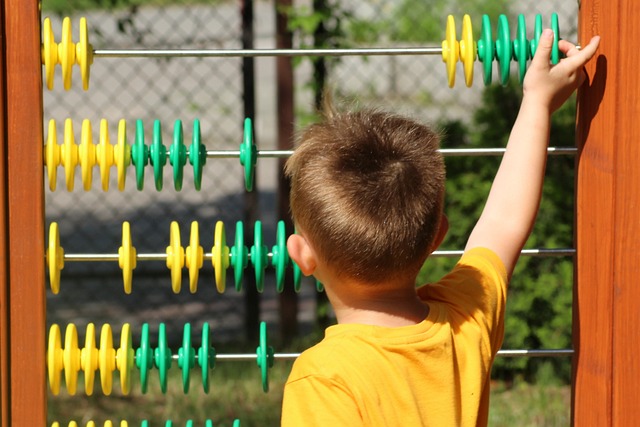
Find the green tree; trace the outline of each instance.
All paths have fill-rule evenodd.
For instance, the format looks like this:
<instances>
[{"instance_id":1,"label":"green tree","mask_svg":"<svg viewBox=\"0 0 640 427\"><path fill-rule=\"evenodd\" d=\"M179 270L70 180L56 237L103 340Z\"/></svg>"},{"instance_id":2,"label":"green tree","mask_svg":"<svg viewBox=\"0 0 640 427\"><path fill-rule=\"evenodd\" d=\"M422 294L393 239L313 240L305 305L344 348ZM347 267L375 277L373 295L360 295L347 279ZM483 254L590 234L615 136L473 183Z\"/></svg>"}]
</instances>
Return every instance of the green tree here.
<instances>
[{"instance_id":1,"label":"green tree","mask_svg":"<svg viewBox=\"0 0 640 427\"><path fill-rule=\"evenodd\" d=\"M510 1L506 0L441 0L425 2L418 2L410 0L402 0L392 12L387 23L392 41L407 41L420 43L438 41L443 40L447 15L453 15L456 21L458 36L460 35L462 18L464 14L469 14L474 25L474 37L479 38L481 17L484 13L490 17L494 33L497 23L497 17L501 14L509 14Z\"/></svg>"}]
</instances>

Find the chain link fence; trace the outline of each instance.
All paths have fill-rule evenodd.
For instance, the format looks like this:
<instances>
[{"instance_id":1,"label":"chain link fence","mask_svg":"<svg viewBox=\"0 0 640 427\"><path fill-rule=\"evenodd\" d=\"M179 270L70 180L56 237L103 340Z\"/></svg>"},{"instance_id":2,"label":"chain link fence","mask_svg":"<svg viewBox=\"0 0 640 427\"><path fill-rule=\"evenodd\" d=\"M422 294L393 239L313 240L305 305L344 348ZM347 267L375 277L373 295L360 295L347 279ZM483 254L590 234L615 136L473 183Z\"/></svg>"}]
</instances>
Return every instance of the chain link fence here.
<instances>
[{"instance_id":1,"label":"chain link fence","mask_svg":"<svg viewBox=\"0 0 640 427\"><path fill-rule=\"evenodd\" d=\"M76 68L71 91L63 91L60 74L56 74L54 90L44 92L44 120L56 120L60 142L64 119L72 118L76 142L80 139L81 120L89 118L93 127L93 139L96 144L100 119L107 119L112 144L117 138L118 120L126 119L129 144L134 140L135 120L142 120L149 145L155 120L161 121L164 146L170 146L176 119L183 121L185 142L190 141L194 120L201 120L203 143L210 150L237 150L242 139L243 105L242 66L241 58L200 58L132 59L96 58L91 69L90 90L84 91ZM234 223L245 218L246 206L242 169L237 159L209 159L204 169L201 191L194 190L192 170L186 166L183 189L173 189L170 166L165 167L163 191L155 191L152 167L146 167L144 191L136 190L133 168L129 168L126 189L118 192L114 167L108 191L103 191L95 175L91 191L84 191L77 172L73 191L67 191L63 170L58 171L57 190L46 192L46 221L60 223L61 244L67 254L115 254L122 242L122 221L130 221L133 243L139 253L164 253L169 241L170 221L179 221L183 246L187 246L190 222L199 221L202 247L210 253L215 222L222 219L227 227L227 241L233 241ZM181 325L188 321L197 325L208 321L219 340L233 340L241 336L244 313L243 293L235 292L230 281L224 294L215 291L211 264L202 267L197 294L189 295L186 271L181 293L172 293L169 271L163 261L139 262L134 272L132 296L124 295L118 262L67 263L62 271L61 290L57 296L49 293L47 317L50 323L75 322L82 331L87 322L130 322L134 324L166 322L175 342L181 338ZM467 120L481 101L481 64L476 63L474 86L466 89L460 65L454 90L446 87L446 69L439 56L391 56L349 57L327 60L329 85L341 101L380 106L436 122L446 119ZM206 4L143 5L70 13L75 37L79 16L86 16L94 49L213 48L242 49L241 2L224 1ZM352 47L440 46L447 14L454 14L460 31L462 15L479 2L450 1L440 3L380 0L354 1L332 3L334 14L326 25L339 26L341 41ZM255 130L259 150L276 148L277 118L275 59L255 58L256 111ZM525 14L531 35L534 15L540 12L547 23L552 12L558 12L562 37L576 40L577 3L556 0L545 2L504 2L514 34L517 13ZM275 244L277 162L259 158L257 168L257 198L256 215L265 225L265 245ZM313 115L312 63L301 59L295 68L295 103L299 125ZM254 16L254 48L275 48L275 5L270 1L256 1ZM262 317L272 325L278 321L274 277L268 277L262 300ZM302 287L299 320L311 324L315 314L315 287ZM294 38L296 46L313 46L312 34L301 29ZM52 14L54 34L60 39L61 18ZM311 10L311 3L294 4L301 15ZM477 34L480 26L480 13L471 17ZM42 3L46 17L47 0Z\"/></svg>"}]
</instances>

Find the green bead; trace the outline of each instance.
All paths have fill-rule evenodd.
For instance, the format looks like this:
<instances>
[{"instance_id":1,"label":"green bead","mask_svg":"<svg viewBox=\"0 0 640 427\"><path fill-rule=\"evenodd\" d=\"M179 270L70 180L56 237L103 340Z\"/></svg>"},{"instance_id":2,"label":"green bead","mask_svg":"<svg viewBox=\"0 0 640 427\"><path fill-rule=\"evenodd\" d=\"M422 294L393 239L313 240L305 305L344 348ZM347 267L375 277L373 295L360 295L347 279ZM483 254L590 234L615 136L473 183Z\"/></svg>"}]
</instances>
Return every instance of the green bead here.
<instances>
[{"instance_id":1,"label":"green bead","mask_svg":"<svg viewBox=\"0 0 640 427\"><path fill-rule=\"evenodd\" d=\"M517 36L513 43L513 47L514 59L518 61L519 79L520 83L522 83L527 69L527 61L529 58L530 47L529 49L529 42L526 37L526 24L524 15L520 14L518 18Z\"/></svg>"},{"instance_id":2,"label":"green bead","mask_svg":"<svg viewBox=\"0 0 640 427\"><path fill-rule=\"evenodd\" d=\"M236 226L235 243L231 250L230 262L233 267L234 271L235 287L238 292L242 290L243 273L248 264L248 250L244 243L244 236L243 225L241 221L237 221Z\"/></svg>"},{"instance_id":3,"label":"green bead","mask_svg":"<svg viewBox=\"0 0 640 427\"><path fill-rule=\"evenodd\" d=\"M295 262L295 261L291 260L293 271L293 283L295 292L299 292L301 288L302 273L299 267Z\"/></svg>"},{"instance_id":4,"label":"green bead","mask_svg":"<svg viewBox=\"0 0 640 427\"><path fill-rule=\"evenodd\" d=\"M174 187L176 191L180 191L182 188L184 164L185 166L187 160L186 147L184 143L182 123L180 120L176 120L174 124L173 142L170 148L169 155L169 160L173 168Z\"/></svg>"},{"instance_id":5,"label":"green bead","mask_svg":"<svg viewBox=\"0 0 640 427\"><path fill-rule=\"evenodd\" d=\"M256 221L254 231L254 244L251 248L251 261L254 269L257 289L259 293L264 291L264 275L268 260L267 248L263 243L262 225L260 221Z\"/></svg>"},{"instance_id":6,"label":"green bead","mask_svg":"<svg viewBox=\"0 0 640 427\"><path fill-rule=\"evenodd\" d=\"M272 347L268 346L268 340L266 322L260 322L260 329L259 346L256 350L257 360L257 364L261 371L263 392L268 392L269 388L268 375L268 369L273 366L274 356L274 352Z\"/></svg>"},{"instance_id":7,"label":"green bead","mask_svg":"<svg viewBox=\"0 0 640 427\"><path fill-rule=\"evenodd\" d=\"M551 63L555 65L559 63L560 59L559 41L560 39L559 21L557 13L553 13L551 17L551 28L554 33L554 37L552 46L551 57Z\"/></svg>"},{"instance_id":8,"label":"green bead","mask_svg":"<svg viewBox=\"0 0 640 427\"><path fill-rule=\"evenodd\" d=\"M131 153L132 163L134 164L136 173L136 185L138 190L142 190L144 187L144 176L145 168L149 161L149 149L144 142L144 128L142 120L136 120L136 132L135 141L131 149Z\"/></svg>"},{"instance_id":9,"label":"green bead","mask_svg":"<svg viewBox=\"0 0 640 427\"><path fill-rule=\"evenodd\" d=\"M185 394L188 393L190 384L190 370L195 364L195 352L191 344L191 327L189 323L184 324L183 337L183 342L182 346L178 351L178 365L181 369L182 373L183 390Z\"/></svg>"},{"instance_id":10,"label":"green bead","mask_svg":"<svg viewBox=\"0 0 640 427\"><path fill-rule=\"evenodd\" d=\"M158 119L154 123L152 144L150 148L150 161L154 170L154 176L155 186L158 191L162 190L163 186L163 168L166 163L167 153L166 147L162 143L161 123Z\"/></svg>"},{"instance_id":11,"label":"green bead","mask_svg":"<svg viewBox=\"0 0 640 427\"><path fill-rule=\"evenodd\" d=\"M279 221L277 225L276 244L272 248L272 257L271 262L276 271L276 287L278 292L283 292L284 287L286 268L289 263L289 257L286 245L286 230L284 221Z\"/></svg>"},{"instance_id":12,"label":"green bead","mask_svg":"<svg viewBox=\"0 0 640 427\"><path fill-rule=\"evenodd\" d=\"M189 163L193 166L194 174L194 185L196 190L200 192L201 186L203 168L206 162L206 147L201 142L201 136L200 123L197 118L194 122L192 141L192 143L189 148Z\"/></svg>"},{"instance_id":13,"label":"green bead","mask_svg":"<svg viewBox=\"0 0 640 427\"><path fill-rule=\"evenodd\" d=\"M162 393L166 393L167 387L168 370L170 369L172 362L172 353L167 343L166 332L164 323L160 323L159 328L159 333L158 348L155 349L154 355L155 365L159 372L160 384Z\"/></svg>"},{"instance_id":14,"label":"green bead","mask_svg":"<svg viewBox=\"0 0 640 427\"><path fill-rule=\"evenodd\" d=\"M512 48L508 20L506 15L499 15L496 45L496 57L498 62L500 74L500 80L502 85L507 85L509 78L511 61L512 57Z\"/></svg>"},{"instance_id":15,"label":"green bead","mask_svg":"<svg viewBox=\"0 0 640 427\"><path fill-rule=\"evenodd\" d=\"M538 44L542 33L542 16L539 14L537 14L535 19L534 30L534 37L530 43L530 56L533 58L537 49Z\"/></svg>"},{"instance_id":16,"label":"green bead","mask_svg":"<svg viewBox=\"0 0 640 427\"><path fill-rule=\"evenodd\" d=\"M154 357L152 348L150 347L149 328L148 324L144 323L142 326L140 347L136 351L136 357L135 359L137 368L140 370L141 380L141 391L144 395L147 391L148 379L148 373L154 367L153 363Z\"/></svg>"},{"instance_id":17,"label":"green bead","mask_svg":"<svg viewBox=\"0 0 640 427\"><path fill-rule=\"evenodd\" d=\"M215 368L215 349L210 346L210 342L209 323L203 325L201 346L198 350L198 363L201 368L203 388L206 394L208 393L210 388L209 375L210 369Z\"/></svg>"},{"instance_id":18,"label":"green bead","mask_svg":"<svg viewBox=\"0 0 640 427\"><path fill-rule=\"evenodd\" d=\"M254 181L255 167L257 159L257 148L253 140L253 128L251 118L246 118L244 122L244 126L243 141L240 146L240 151L239 158L240 162L244 167L245 187L247 191L253 191Z\"/></svg>"},{"instance_id":19,"label":"green bead","mask_svg":"<svg viewBox=\"0 0 640 427\"><path fill-rule=\"evenodd\" d=\"M485 14L482 18L481 38L477 43L478 55L479 61L483 63L483 77L485 85L490 85L492 80L492 75L493 61L495 57L495 44L493 40L490 20L489 16Z\"/></svg>"}]
</instances>

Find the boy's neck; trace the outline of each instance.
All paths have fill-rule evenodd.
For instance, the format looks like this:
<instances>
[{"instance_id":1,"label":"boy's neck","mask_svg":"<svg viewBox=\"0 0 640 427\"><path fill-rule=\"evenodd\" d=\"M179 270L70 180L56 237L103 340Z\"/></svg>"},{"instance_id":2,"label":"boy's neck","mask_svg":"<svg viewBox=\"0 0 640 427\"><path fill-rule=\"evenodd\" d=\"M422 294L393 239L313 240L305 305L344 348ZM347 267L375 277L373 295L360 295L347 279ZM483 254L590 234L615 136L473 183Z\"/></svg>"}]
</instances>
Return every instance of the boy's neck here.
<instances>
[{"instance_id":1,"label":"boy's neck","mask_svg":"<svg viewBox=\"0 0 640 427\"><path fill-rule=\"evenodd\" d=\"M413 325L422 322L427 316L430 308L418 298L412 283L401 286L386 287L382 290L377 290L381 285L366 285L340 282L335 285L324 286L335 313L338 323L343 324L363 324L388 327L396 327Z\"/></svg>"}]
</instances>

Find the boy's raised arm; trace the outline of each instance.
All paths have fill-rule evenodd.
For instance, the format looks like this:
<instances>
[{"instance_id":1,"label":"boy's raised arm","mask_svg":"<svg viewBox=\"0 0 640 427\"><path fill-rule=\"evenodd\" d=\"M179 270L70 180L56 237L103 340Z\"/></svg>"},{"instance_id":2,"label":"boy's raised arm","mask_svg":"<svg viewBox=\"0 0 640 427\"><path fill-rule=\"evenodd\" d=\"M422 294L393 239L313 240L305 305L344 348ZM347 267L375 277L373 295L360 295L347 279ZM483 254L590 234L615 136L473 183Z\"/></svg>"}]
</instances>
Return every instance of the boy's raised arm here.
<instances>
[{"instance_id":1,"label":"boy's raised arm","mask_svg":"<svg viewBox=\"0 0 640 427\"><path fill-rule=\"evenodd\" d=\"M540 38L538 47L524 81L522 105L508 141L506 151L494 180L484 209L468 240L465 250L481 246L493 250L502 260L510 277L523 246L531 231L539 207L546 163L551 114L562 105L585 78L583 67L595 53L599 42L599 37L594 37L588 45L579 50L572 44L563 40L559 40L559 48L567 57L554 66L550 64L550 56L554 34L551 30L545 30Z\"/></svg>"}]
</instances>

